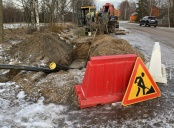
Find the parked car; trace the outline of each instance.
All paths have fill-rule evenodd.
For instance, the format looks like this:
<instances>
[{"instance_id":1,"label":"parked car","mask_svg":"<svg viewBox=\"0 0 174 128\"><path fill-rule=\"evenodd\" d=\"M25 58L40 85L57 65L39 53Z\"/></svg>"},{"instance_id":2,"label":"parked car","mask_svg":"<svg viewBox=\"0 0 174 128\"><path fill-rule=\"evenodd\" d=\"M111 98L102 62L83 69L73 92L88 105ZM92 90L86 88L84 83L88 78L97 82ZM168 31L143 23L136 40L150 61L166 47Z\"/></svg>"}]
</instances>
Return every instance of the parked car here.
<instances>
[{"instance_id":1,"label":"parked car","mask_svg":"<svg viewBox=\"0 0 174 128\"><path fill-rule=\"evenodd\" d=\"M141 25L150 26L148 27L152 26L156 27L158 24L158 22L155 16L147 16L143 17L140 21L140 27Z\"/></svg>"}]
</instances>

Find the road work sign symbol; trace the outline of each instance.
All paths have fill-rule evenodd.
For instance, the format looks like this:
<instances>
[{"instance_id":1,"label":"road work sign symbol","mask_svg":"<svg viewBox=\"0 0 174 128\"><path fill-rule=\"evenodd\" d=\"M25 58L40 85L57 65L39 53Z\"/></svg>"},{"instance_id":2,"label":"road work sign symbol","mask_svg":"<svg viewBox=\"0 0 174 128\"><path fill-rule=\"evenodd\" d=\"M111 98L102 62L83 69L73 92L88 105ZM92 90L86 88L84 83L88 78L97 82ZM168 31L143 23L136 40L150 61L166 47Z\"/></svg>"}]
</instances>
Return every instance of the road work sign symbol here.
<instances>
[{"instance_id":1,"label":"road work sign symbol","mask_svg":"<svg viewBox=\"0 0 174 128\"><path fill-rule=\"evenodd\" d=\"M139 102L151 99L158 97L160 97L161 93L158 87L154 81L152 77L149 72L145 66L143 62L140 58L137 58L132 74L130 78L130 80L125 94L123 99L122 104L125 106Z\"/></svg>"}]
</instances>

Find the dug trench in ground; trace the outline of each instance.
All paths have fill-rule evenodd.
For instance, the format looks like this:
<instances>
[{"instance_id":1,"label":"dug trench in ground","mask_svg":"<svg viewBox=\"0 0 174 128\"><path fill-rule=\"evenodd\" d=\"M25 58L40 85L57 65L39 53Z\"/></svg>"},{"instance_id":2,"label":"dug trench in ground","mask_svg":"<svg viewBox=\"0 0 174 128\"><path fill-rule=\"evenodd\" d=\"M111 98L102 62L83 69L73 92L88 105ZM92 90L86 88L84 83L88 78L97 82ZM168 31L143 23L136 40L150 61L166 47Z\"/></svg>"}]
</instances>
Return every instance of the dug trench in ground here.
<instances>
[{"instance_id":1,"label":"dug trench in ground","mask_svg":"<svg viewBox=\"0 0 174 128\"><path fill-rule=\"evenodd\" d=\"M78 37L74 34L74 30L69 32L65 32L60 34L53 32L44 32L34 33L27 38L23 39L20 43L14 44L7 53L9 58L14 58L16 64L25 65L43 66L46 67L49 63L53 61L58 64L69 66L74 60L79 59L88 60L92 56L114 55L123 54L135 54L140 57L144 60L144 55L134 48L126 41L122 39L116 39L109 35L103 35L97 36L93 41L93 37ZM26 94L25 99L35 102L41 97L45 98L44 103L53 103L70 104L77 105L77 101L76 96L74 92L74 85L82 83L83 78L85 71L85 67L81 70L77 69L73 69L66 71L61 70L61 71L54 73L46 74L42 72L21 71L15 72L10 71L8 74L8 78L12 81L16 82L20 87ZM70 35L75 35L71 38Z\"/></svg>"}]
</instances>

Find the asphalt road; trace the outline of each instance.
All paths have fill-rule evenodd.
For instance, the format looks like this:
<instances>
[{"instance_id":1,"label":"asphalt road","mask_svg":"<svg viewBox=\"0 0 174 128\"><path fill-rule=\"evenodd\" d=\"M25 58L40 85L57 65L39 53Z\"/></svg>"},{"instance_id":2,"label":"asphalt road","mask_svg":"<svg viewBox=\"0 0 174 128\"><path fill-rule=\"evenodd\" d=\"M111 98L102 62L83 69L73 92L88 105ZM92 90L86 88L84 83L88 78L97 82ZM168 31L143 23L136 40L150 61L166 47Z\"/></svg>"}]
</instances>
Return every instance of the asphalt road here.
<instances>
[{"instance_id":1,"label":"asphalt road","mask_svg":"<svg viewBox=\"0 0 174 128\"><path fill-rule=\"evenodd\" d=\"M152 39L156 42L159 42L167 45L173 48L174 48L174 28L158 27L156 27L156 28L152 26L150 27L143 26L139 26L139 24L133 23L129 23L126 21L122 22L120 22L120 26L121 26L127 29L136 32L134 31L138 31L143 34L143 33L145 34L149 34Z\"/></svg>"}]
</instances>

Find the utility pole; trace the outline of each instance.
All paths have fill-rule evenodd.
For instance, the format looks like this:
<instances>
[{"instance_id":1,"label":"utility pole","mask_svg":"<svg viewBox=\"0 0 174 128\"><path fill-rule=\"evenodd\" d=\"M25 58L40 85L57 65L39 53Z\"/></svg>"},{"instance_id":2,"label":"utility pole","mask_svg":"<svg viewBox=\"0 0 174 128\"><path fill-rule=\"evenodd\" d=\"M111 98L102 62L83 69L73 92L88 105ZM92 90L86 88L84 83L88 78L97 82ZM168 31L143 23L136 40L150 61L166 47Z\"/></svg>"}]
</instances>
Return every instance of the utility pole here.
<instances>
[{"instance_id":1,"label":"utility pole","mask_svg":"<svg viewBox=\"0 0 174 128\"><path fill-rule=\"evenodd\" d=\"M3 43L3 35L4 37L3 32L3 7L2 0L0 0L0 43Z\"/></svg>"}]
</instances>

